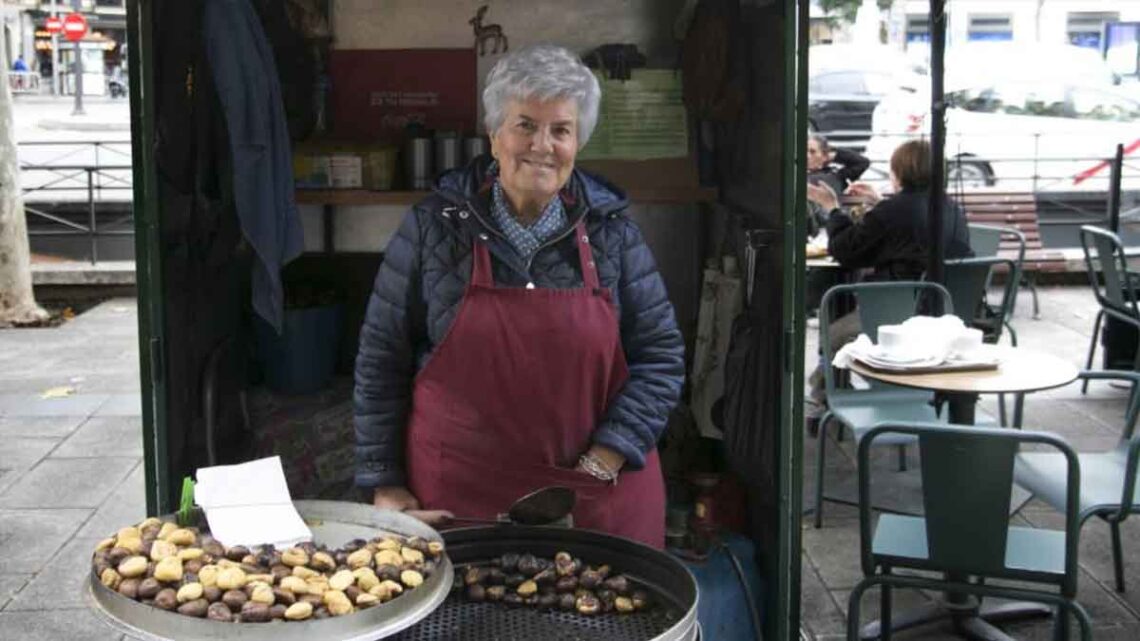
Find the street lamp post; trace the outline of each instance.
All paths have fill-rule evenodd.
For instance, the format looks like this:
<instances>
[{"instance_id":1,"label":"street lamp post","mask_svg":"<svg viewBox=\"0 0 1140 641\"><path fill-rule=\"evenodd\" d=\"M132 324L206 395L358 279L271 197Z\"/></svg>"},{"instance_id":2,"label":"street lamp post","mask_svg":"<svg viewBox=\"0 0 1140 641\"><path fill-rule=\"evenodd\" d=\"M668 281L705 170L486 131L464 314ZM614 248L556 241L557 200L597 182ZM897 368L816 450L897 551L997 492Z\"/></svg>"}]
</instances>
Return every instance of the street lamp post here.
<instances>
[{"instance_id":1,"label":"street lamp post","mask_svg":"<svg viewBox=\"0 0 1140 641\"><path fill-rule=\"evenodd\" d=\"M72 115L77 116L85 115L83 104L83 64L81 46L80 40L76 39L73 44L74 66L75 80L74 84L75 94L75 104ZM72 7L75 12L79 12L81 8L81 0L72 0Z\"/></svg>"},{"instance_id":2,"label":"street lamp post","mask_svg":"<svg viewBox=\"0 0 1140 641\"><path fill-rule=\"evenodd\" d=\"M51 35L52 84L52 89L53 95L57 96L62 95L62 88L60 80L60 76L59 61L60 63L59 48L60 41L58 31L53 31ZM51 15L54 19L59 17L58 0L52 0L51 7Z\"/></svg>"}]
</instances>

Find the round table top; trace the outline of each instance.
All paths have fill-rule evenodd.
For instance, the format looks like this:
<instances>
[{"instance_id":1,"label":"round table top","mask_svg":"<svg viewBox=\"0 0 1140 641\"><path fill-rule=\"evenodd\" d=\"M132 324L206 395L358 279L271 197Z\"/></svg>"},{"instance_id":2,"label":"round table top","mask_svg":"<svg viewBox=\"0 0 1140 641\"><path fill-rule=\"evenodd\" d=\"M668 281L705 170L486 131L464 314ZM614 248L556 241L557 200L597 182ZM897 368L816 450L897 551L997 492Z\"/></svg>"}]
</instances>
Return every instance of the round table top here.
<instances>
[{"instance_id":1,"label":"round table top","mask_svg":"<svg viewBox=\"0 0 1140 641\"><path fill-rule=\"evenodd\" d=\"M852 361L851 370L864 377L905 387L952 393L1025 393L1061 387L1077 379L1078 368L1066 361L1047 353L1022 348L1000 347L1000 363L998 369L914 374L881 371L873 369L858 361Z\"/></svg>"}]
</instances>

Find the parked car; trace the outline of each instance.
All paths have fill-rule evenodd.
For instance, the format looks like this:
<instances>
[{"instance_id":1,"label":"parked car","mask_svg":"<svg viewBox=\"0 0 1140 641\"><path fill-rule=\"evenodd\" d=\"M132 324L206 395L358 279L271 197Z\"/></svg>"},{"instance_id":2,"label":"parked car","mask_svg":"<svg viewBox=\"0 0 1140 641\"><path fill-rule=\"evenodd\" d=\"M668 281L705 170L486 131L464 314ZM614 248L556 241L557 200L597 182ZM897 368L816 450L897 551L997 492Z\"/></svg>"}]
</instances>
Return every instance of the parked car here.
<instances>
[{"instance_id":1,"label":"parked car","mask_svg":"<svg viewBox=\"0 0 1140 641\"><path fill-rule=\"evenodd\" d=\"M969 48L970 56L981 56L971 65L965 52L948 56L946 67L946 155L951 188L975 188L989 186L1021 190L1053 190L1106 189L1109 172L1103 160L1112 156L1118 143L1128 145L1140 139L1140 103L1114 86L1112 74L1098 57L1090 59L1077 47L1020 48L1014 51L1000 47ZM914 92L896 92L880 101L872 117L873 135L866 150L880 176L886 176L886 162L894 148L908 138L929 135L930 113L929 88Z\"/></svg>"},{"instance_id":2,"label":"parked car","mask_svg":"<svg viewBox=\"0 0 1140 641\"><path fill-rule=\"evenodd\" d=\"M870 136L873 111L883 97L897 91L914 92L929 81L919 73L921 67L913 64L896 50L888 47L858 47L843 45L822 45L813 47L809 52L809 130L825 134L832 143L862 151Z\"/></svg>"}]
</instances>

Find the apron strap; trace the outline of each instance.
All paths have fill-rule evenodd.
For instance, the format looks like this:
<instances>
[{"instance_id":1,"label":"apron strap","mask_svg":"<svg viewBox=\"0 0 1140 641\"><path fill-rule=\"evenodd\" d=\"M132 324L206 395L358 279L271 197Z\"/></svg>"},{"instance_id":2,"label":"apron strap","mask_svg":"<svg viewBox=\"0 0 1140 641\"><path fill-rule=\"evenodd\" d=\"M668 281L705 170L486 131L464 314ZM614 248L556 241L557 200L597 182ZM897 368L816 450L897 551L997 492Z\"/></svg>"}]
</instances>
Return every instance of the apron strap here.
<instances>
[{"instance_id":1,"label":"apron strap","mask_svg":"<svg viewBox=\"0 0 1140 641\"><path fill-rule=\"evenodd\" d=\"M600 283L597 270L585 225L583 221L579 220L575 227L576 239L584 287L591 290L595 290L600 288Z\"/></svg>"},{"instance_id":2,"label":"apron strap","mask_svg":"<svg viewBox=\"0 0 1140 641\"><path fill-rule=\"evenodd\" d=\"M580 221L575 225L575 242L577 246L584 288L591 290L600 289L600 282L589 239L584 222ZM490 254L486 241L476 238L473 242L473 260L471 284L479 287L494 288Z\"/></svg>"},{"instance_id":3,"label":"apron strap","mask_svg":"<svg viewBox=\"0 0 1140 641\"><path fill-rule=\"evenodd\" d=\"M471 285L489 288L494 288L490 254L487 246L487 242L477 238L473 242L472 261L473 263L472 270Z\"/></svg>"}]
</instances>

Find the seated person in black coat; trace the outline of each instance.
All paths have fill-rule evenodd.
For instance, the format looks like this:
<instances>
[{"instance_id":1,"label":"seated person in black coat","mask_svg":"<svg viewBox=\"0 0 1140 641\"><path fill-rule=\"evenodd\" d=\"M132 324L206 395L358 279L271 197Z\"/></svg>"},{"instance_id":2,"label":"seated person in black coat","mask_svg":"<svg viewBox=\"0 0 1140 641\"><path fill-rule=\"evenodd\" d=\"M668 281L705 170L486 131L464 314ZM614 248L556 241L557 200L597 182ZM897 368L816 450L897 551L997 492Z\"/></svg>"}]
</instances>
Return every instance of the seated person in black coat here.
<instances>
[{"instance_id":1,"label":"seated person in black coat","mask_svg":"<svg viewBox=\"0 0 1140 641\"><path fill-rule=\"evenodd\" d=\"M869 185L857 183L850 186L845 193L861 198L870 209L857 221L839 208L837 195L831 187L808 184L808 198L829 212L826 226L829 239L829 253L844 267L870 269L869 280L920 280L925 270L929 253L928 209L929 205L930 147L925 140L903 142L893 153L890 162L891 178L895 193L884 199ZM972 256L964 209L947 199L943 221L944 254L946 258L959 258ZM833 350L837 350L860 334L858 312L854 311L830 323L829 333ZM808 409L809 429L823 412L826 403L822 362L811 375L810 405Z\"/></svg>"}]
</instances>

